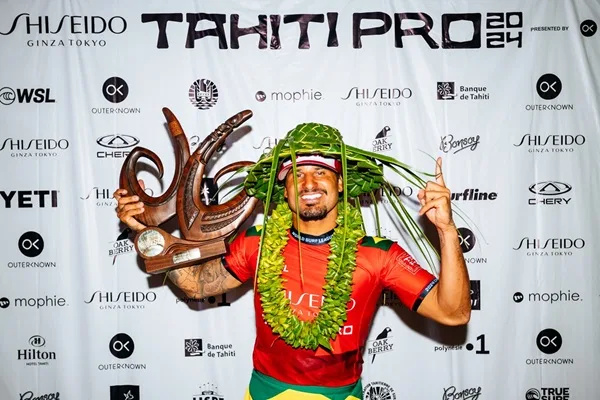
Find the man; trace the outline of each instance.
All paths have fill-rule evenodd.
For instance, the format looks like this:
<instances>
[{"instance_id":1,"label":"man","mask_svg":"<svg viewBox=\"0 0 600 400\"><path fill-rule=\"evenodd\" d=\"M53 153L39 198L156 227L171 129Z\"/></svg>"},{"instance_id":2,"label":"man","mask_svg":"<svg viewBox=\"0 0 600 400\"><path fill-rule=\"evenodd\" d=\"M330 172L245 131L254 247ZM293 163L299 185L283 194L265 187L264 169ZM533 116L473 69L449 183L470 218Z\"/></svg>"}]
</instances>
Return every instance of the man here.
<instances>
[{"instance_id":1,"label":"man","mask_svg":"<svg viewBox=\"0 0 600 400\"><path fill-rule=\"evenodd\" d=\"M424 316L446 325L466 324L470 318L469 278L451 213L450 195L443 178L440 159L436 161L435 180L425 183L417 195L422 207L418 215L425 215L436 226L440 239L441 271L438 278L419 266L415 260L396 243L382 238L365 236L360 210L348 200L378 188L387 189L381 166L373 160L375 155L344 144L338 131L326 125L310 123L297 126L268 155L263 155L249 172L245 182L246 192L265 202L265 210L276 204L265 225L248 229L234 239L226 256L192 267L173 270L168 273L169 278L190 297L202 298L223 293L254 277L255 289L254 299L257 337L253 354L254 368L247 395L248 399L294 398L361 399L362 353L378 300L383 289L391 289L407 307ZM143 212L143 204L120 188L116 193L119 219L135 230L144 229L134 216ZM389 165L398 167L404 164L394 161Z\"/></svg>"}]
</instances>

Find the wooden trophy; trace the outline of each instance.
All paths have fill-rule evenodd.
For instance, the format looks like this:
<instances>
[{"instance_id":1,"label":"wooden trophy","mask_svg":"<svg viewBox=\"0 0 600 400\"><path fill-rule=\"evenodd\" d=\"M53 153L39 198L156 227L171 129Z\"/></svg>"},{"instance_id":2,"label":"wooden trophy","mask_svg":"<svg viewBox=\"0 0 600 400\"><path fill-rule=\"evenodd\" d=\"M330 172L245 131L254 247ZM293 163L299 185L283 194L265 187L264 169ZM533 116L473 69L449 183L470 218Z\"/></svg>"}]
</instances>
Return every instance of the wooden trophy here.
<instances>
[{"instance_id":1,"label":"wooden trophy","mask_svg":"<svg viewBox=\"0 0 600 400\"><path fill-rule=\"evenodd\" d=\"M169 131L175 142L175 172L172 182L166 191L158 197L148 196L137 181L136 164L141 157L151 160L157 167L161 179L164 171L160 158L153 152L145 148L139 147L134 148L125 160L120 173L120 188L126 189L129 195L137 195L144 204L145 212L134 217L140 222L148 226L137 234L134 240L136 251L144 260L146 271L151 274L158 274L170 269L191 266L225 254L227 250L226 241L252 213L257 204L258 199L248 196L244 189L233 198L222 204L213 205L203 204L201 197L201 190L207 164L215 152L225 141L228 135L252 116L252 111L246 110L240 112L227 120L208 135L191 156L188 141L179 121L168 108L163 108ZM157 227L170 219L176 214L183 239L176 237ZM224 174L254 164L248 161L241 161L227 165L215 174L215 182Z\"/></svg>"}]
</instances>

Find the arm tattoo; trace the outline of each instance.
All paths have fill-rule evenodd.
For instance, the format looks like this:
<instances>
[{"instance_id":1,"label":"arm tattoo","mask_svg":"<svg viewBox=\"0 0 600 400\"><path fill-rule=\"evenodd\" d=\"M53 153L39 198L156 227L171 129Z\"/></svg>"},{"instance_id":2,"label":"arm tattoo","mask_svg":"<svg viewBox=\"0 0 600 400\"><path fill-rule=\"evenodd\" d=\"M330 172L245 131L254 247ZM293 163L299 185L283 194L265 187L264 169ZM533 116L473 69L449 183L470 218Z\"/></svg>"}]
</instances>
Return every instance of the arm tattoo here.
<instances>
[{"instance_id":1,"label":"arm tattoo","mask_svg":"<svg viewBox=\"0 0 600 400\"><path fill-rule=\"evenodd\" d=\"M220 259L214 259L200 265L184 268L175 269L168 272L168 277L180 288L188 295L195 298L204 298L224 293L240 284L224 267Z\"/></svg>"}]
</instances>

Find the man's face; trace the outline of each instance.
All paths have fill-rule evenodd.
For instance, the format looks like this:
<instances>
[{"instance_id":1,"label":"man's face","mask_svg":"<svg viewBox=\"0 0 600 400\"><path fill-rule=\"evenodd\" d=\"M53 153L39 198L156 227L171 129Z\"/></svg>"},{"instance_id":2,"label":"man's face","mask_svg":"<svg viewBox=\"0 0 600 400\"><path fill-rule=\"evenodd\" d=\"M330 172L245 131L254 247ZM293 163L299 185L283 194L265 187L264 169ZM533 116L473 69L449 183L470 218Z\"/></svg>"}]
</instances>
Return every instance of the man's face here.
<instances>
[{"instance_id":1,"label":"man's face","mask_svg":"<svg viewBox=\"0 0 600 400\"><path fill-rule=\"evenodd\" d=\"M341 177L331 170L320 166L307 165L297 166L297 174L299 206L296 203L296 193L294 185L293 169L288 173L285 180L285 185L284 194L287 199L290 209L295 213L299 213L301 219L308 221L314 221L323 219L337 206L339 195L343 188Z\"/></svg>"}]
</instances>

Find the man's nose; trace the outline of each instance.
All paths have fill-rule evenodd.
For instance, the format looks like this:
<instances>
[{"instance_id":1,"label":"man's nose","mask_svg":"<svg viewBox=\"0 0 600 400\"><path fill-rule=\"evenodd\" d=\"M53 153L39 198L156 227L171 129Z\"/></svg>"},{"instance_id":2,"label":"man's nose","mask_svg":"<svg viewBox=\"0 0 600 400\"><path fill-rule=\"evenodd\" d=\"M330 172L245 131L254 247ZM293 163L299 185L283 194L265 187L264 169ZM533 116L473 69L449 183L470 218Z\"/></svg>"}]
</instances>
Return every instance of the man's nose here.
<instances>
[{"instance_id":1,"label":"man's nose","mask_svg":"<svg viewBox=\"0 0 600 400\"><path fill-rule=\"evenodd\" d=\"M303 188L311 190L315 185L315 181L312 175L310 174L306 174L302 183Z\"/></svg>"}]
</instances>

